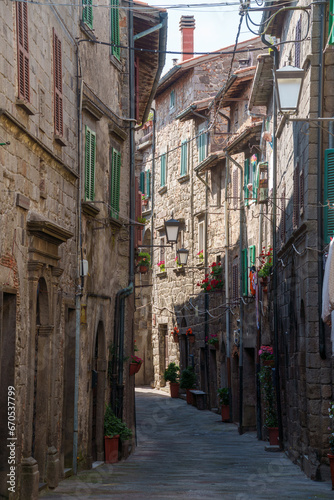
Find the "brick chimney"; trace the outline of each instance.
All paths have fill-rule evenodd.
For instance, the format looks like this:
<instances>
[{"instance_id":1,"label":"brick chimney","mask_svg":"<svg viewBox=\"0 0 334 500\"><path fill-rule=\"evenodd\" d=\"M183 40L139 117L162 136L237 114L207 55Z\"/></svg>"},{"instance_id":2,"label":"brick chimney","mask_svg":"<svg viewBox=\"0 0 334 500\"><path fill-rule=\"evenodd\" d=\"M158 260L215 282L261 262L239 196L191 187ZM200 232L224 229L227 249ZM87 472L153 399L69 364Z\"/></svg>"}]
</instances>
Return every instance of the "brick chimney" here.
<instances>
[{"instance_id":1,"label":"brick chimney","mask_svg":"<svg viewBox=\"0 0 334 500\"><path fill-rule=\"evenodd\" d=\"M194 37L195 21L194 16L182 16L179 25L181 33L182 41L181 39L182 47L182 61L185 61L193 57L194 47Z\"/></svg>"}]
</instances>

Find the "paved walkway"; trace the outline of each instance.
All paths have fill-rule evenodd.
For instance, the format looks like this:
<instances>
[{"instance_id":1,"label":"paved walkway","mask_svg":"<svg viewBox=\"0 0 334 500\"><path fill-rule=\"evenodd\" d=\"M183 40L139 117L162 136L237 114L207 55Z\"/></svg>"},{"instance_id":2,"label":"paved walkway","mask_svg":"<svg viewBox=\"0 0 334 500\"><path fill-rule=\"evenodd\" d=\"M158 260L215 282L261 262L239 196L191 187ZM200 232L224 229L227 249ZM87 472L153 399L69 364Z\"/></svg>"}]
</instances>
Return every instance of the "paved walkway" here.
<instances>
[{"instance_id":1,"label":"paved walkway","mask_svg":"<svg viewBox=\"0 0 334 500\"><path fill-rule=\"evenodd\" d=\"M126 461L113 465L105 465L62 481L55 491L42 494L43 498L58 499L67 499L78 498L86 500L95 498L117 500L142 500L215 499L223 500L298 499L302 500L315 499L334 499L334 493L329 482L314 482L309 479L282 453L269 453L264 450L264 442L258 441L254 432L240 436L235 425L222 423L220 416L209 411L200 411L179 399L172 399L163 392L149 389L136 389L138 433L138 446L134 454Z\"/></svg>"}]
</instances>

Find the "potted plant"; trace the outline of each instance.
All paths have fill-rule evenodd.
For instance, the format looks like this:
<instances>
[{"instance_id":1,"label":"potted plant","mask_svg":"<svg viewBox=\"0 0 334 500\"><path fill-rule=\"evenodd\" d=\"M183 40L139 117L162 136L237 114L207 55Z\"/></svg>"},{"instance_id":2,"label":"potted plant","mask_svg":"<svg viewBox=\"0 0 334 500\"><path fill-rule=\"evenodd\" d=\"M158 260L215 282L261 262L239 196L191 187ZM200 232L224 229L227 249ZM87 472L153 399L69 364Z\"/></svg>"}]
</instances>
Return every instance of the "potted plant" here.
<instances>
[{"instance_id":1,"label":"potted plant","mask_svg":"<svg viewBox=\"0 0 334 500\"><path fill-rule=\"evenodd\" d=\"M204 260L204 251L202 250L198 252L197 255L198 258L200 262L200 264L203 264Z\"/></svg>"},{"instance_id":2,"label":"potted plant","mask_svg":"<svg viewBox=\"0 0 334 500\"><path fill-rule=\"evenodd\" d=\"M332 490L334 490L334 434L333 429L330 427L327 429L331 431L331 433L329 437L330 453L327 454L330 464L331 477L332 485ZM329 417L332 421L333 423L334 413L334 403L333 400L330 404L328 411L329 413Z\"/></svg>"},{"instance_id":3,"label":"potted plant","mask_svg":"<svg viewBox=\"0 0 334 500\"><path fill-rule=\"evenodd\" d=\"M149 205L148 204L148 197L147 199L146 195L142 195L142 204L145 206Z\"/></svg>"},{"instance_id":4,"label":"potted plant","mask_svg":"<svg viewBox=\"0 0 334 500\"><path fill-rule=\"evenodd\" d=\"M276 405L276 394L272 378L272 372L271 368L267 366L263 366L259 374L259 378L261 383L261 387L263 396L264 405L265 421L265 425L268 430L269 438L270 445L279 445L278 421Z\"/></svg>"},{"instance_id":5,"label":"potted plant","mask_svg":"<svg viewBox=\"0 0 334 500\"><path fill-rule=\"evenodd\" d=\"M110 404L106 406L104 421L105 450L105 463L114 463L118 461L118 457L119 439L124 440L131 438L132 432L113 412Z\"/></svg>"},{"instance_id":6,"label":"potted plant","mask_svg":"<svg viewBox=\"0 0 334 500\"><path fill-rule=\"evenodd\" d=\"M149 253L147 252L139 252L138 257L138 264L140 272L141 273L145 273L147 272L151 262L151 257Z\"/></svg>"},{"instance_id":7,"label":"potted plant","mask_svg":"<svg viewBox=\"0 0 334 500\"><path fill-rule=\"evenodd\" d=\"M137 220L140 224L144 224L144 225L148 224L149 221L144 217L140 217L142 216L138 217L137 216Z\"/></svg>"},{"instance_id":8,"label":"potted plant","mask_svg":"<svg viewBox=\"0 0 334 500\"><path fill-rule=\"evenodd\" d=\"M165 261L163 260L157 263L157 264L159 268L160 272L160 273L164 273L165 271Z\"/></svg>"},{"instance_id":9,"label":"potted plant","mask_svg":"<svg viewBox=\"0 0 334 500\"><path fill-rule=\"evenodd\" d=\"M210 266L211 269L209 274L206 274L204 278L201 283L197 282L197 286L199 286L206 292L218 292L222 290L224 286L224 282L222 278L222 269L221 262L213 262Z\"/></svg>"},{"instance_id":10,"label":"potted plant","mask_svg":"<svg viewBox=\"0 0 334 500\"><path fill-rule=\"evenodd\" d=\"M179 381L179 373L180 369L176 364L175 362L171 362L168 366L164 373L164 378L166 382L170 382L170 394L172 398L177 398L178 396L180 384Z\"/></svg>"},{"instance_id":11,"label":"potted plant","mask_svg":"<svg viewBox=\"0 0 334 500\"><path fill-rule=\"evenodd\" d=\"M273 250L271 246L266 252L265 247L263 247L262 251L259 256L260 262L260 266L258 270L258 275L264 292L267 292L268 277L271 272L271 270L273 263Z\"/></svg>"},{"instance_id":12,"label":"potted plant","mask_svg":"<svg viewBox=\"0 0 334 500\"><path fill-rule=\"evenodd\" d=\"M270 346L261 345L259 352L259 356L262 361L263 366L269 366L273 367L274 365L274 359L273 348Z\"/></svg>"},{"instance_id":13,"label":"potted plant","mask_svg":"<svg viewBox=\"0 0 334 500\"><path fill-rule=\"evenodd\" d=\"M218 335L216 334L210 334L210 339L209 337L208 343L217 349L219 348L219 342Z\"/></svg>"},{"instance_id":14,"label":"potted plant","mask_svg":"<svg viewBox=\"0 0 334 500\"><path fill-rule=\"evenodd\" d=\"M140 369L143 362L143 360L139 357L135 355L131 355L130 359L129 372L130 376L135 374L139 372Z\"/></svg>"},{"instance_id":15,"label":"potted plant","mask_svg":"<svg viewBox=\"0 0 334 500\"><path fill-rule=\"evenodd\" d=\"M226 387L222 388L218 388L218 395L220 399L221 409L222 421L227 423L230 419L230 415L229 396L229 389Z\"/></svg>"},{"instance_id":16,"label":"potted plant","mask_svg":"<svg viewBox=\"0 0 334 500\"><path fill-rule=\"evenodd\" d=\"M180 384L180 388L186 389L186 399L188 404L192 404L193 403L193 399L190 390L194 388L196 381L196 374L193 367L187 367L186 369L182 371L181 375Z\"/></svg>"},{"instance_id":17,"label":"potted plant","mask_svg":"<svg viewBox=\"0 0 334 500\"><path fill-rule=\"evenodd\" d=\"M190 343L194 343L195 341L195 336L191 328L188 328L186 332L186 336L188 337Z\"/></svg>"}]
</instances>

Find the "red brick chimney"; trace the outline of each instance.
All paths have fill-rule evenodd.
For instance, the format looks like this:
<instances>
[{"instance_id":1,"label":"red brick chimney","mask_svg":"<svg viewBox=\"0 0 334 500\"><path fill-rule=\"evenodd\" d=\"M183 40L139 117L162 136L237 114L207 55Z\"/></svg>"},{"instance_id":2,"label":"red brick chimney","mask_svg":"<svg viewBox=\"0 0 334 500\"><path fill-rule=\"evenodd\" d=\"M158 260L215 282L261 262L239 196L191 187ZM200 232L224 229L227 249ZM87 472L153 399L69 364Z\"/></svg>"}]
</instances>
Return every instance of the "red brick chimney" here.
<instances>
[{"instance_id":1,"label":"red brick chimney","mask_svg":"<svg viewBox=\"0 0 334 500\"><path fill-rule=\"evenodd\" d=\"M181 44L182 42L182 61L185 61L193 57L194 47L194 37L195 21L194 16L182 16L179 23L182 39Z\"/></svg>"}]
</instances>

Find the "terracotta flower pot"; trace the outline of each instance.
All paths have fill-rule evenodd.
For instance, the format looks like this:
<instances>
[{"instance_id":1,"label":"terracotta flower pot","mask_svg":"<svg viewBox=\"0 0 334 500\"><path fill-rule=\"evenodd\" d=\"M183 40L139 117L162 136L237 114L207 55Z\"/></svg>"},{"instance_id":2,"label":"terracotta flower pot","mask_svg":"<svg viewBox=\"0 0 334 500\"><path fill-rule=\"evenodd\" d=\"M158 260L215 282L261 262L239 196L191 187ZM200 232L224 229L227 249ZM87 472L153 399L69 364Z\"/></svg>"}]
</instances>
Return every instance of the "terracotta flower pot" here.
<instances>
[{"instance_id":1,"label":"terracotta flower pot","mask_svg":"<svg viewBox=\"0 0 334 500\"><path fill-rule=\"evenodd\" d=\"M230 409L229 405L222 405L221 411L222 419L223 422L228 422L230 419Z\"/></svg>"},{"instance_id":2,"label":"terracotta flower pot","mask_svg":"<svg viewBox=\"0 0 334 500\"><path fill-rule=\"evenodd\" d=\"M332 490L334 490L334 455L330 454L326 455L328 456L330 464L331 477L332 483Z\"/></svg>"},{"instance_id":3,"label":"terracotta flower pot","mask_svg":"<svg viewBox=\"0 0 334 500\"><path fill-rule=\"evenodd\" d=\"M118 457L119 439L119 435L112 437L105 436L104 440L105 442L105 463L114 463L118 462Z\"/></svg>"},{"instance_id":4,"label":"terracotta flower pot","mask_svg":"<svg viewBox=\"0 0 334 500\"><path fill-rule=\"evenodd\" d=\"M173 339L175 343L179 343L179 334L175 333L173 335Z\"/></svg>"},{"instance_id":5,"label":"terracotta flower pot","mask_svg":"<svg viewBox=\"0 0 334 500\"><path fill-rule=\"evenodd\" d=\"M278 427L274 427L272 428L268 427L269 439L270 446L271 445L279 445L279 434Z\"/></svg>"},{"instance_id":6,"label":"terracotta flower pot","mask_svg":"<svg viewBox=\"0 0 334 500\"><path fill-rule=\"evenodd\" d=\"M135 374L139 372L142 363L130 363L129 368L129 372L130 376Z\"/></svg>"},{"instance_id":7,"label":"terracotta flower pot","mask_svg":"<svg viewBox=\"0 0 334 500\"><path fill-rule=\"evenodd\" d=\"M170 382L170 392L171 398L178 398L179 392L179 385L181 385L177 382Z\"/></svg>"},{"instance_id":8,"label":"terracotta flower pot","mask_svg":"<svg viewBox=\"0 0 334 500\"><path fill-rule=\"evenodd\" d=\"M188 404L192 405L193 403L193 396L191 392L189 391L192 389L186 389L186 398L187 404Z\"/></svg>"},{"instance_id":9,"label":"terracotta flower pot","mask_svg":"<svg viewBox=\"0 0 334 500\"><path fill-rule=\"evenodd\" d=\"M149 268L143 265L140 265L139 268L140 273L144 274L147 273L148 269Z\"/></svg>"}]
</instances>

